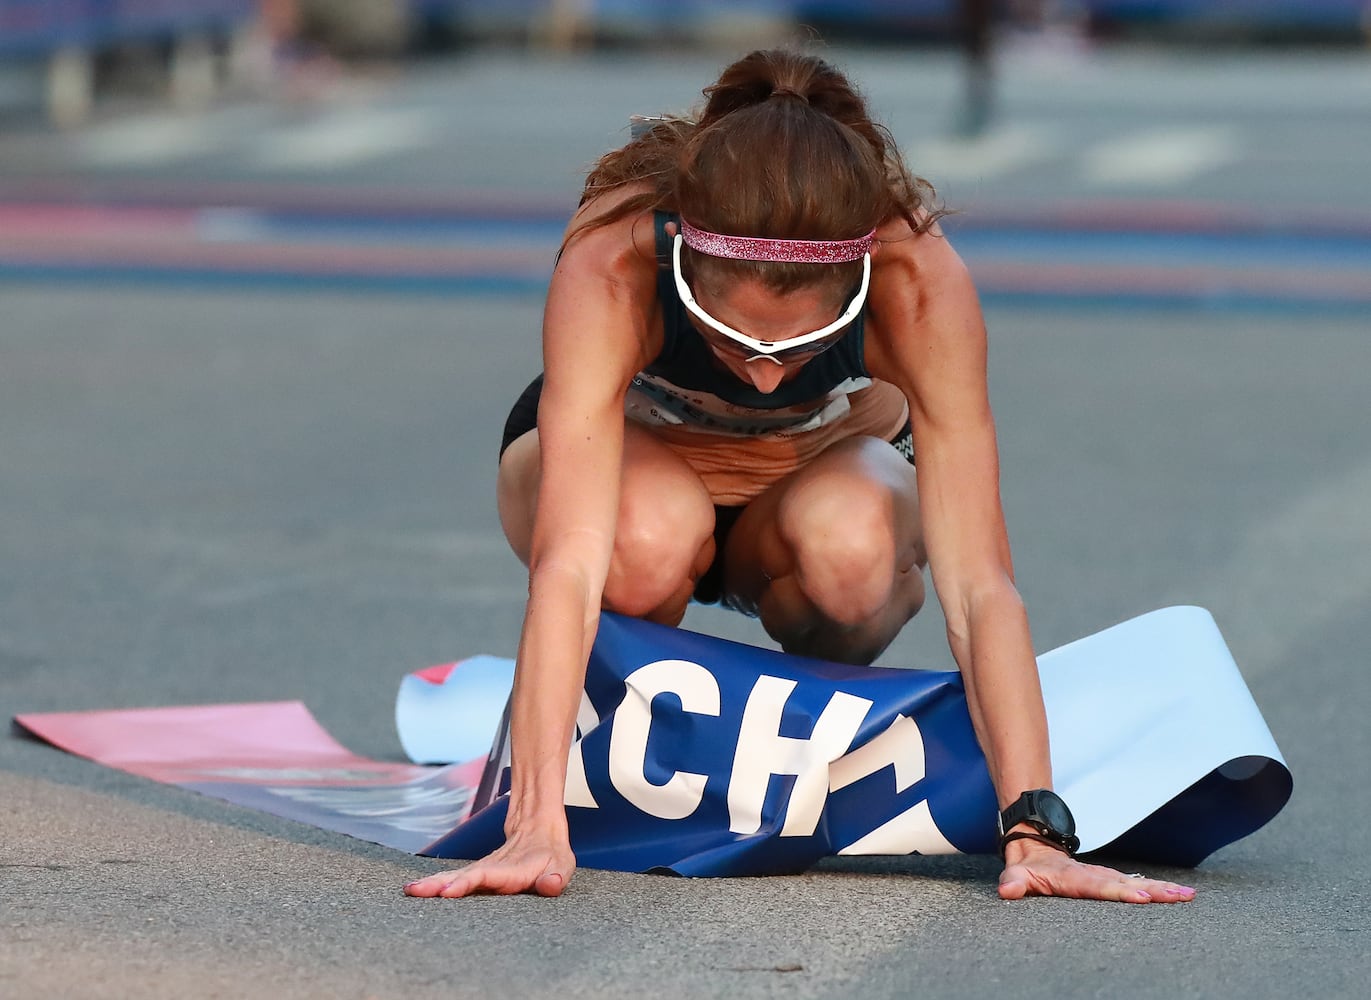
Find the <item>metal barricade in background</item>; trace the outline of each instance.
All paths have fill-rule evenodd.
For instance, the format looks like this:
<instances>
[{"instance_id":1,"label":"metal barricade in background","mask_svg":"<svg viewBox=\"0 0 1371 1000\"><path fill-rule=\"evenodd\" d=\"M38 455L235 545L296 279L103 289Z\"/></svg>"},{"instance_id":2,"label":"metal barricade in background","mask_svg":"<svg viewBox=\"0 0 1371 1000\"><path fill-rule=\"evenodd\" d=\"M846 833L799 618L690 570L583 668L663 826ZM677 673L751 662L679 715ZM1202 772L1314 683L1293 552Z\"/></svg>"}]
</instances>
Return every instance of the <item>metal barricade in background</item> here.
<instances>
[{"instance_id":1,"label":"metal barricade in background","mask_svg":"<svg viewBox=\"0 0 1371 1000\"><path fill-rule=\"evenodd\" d=\"M472 38L513 38L549 48L565 49L597 43L630 44L637 42L739 40L761 43L781 41L791 24L795 0L408 0L410 10L419 23L440 23L457 34Z\"/></svg>"},{"instance_id":2,"label":"metal barricade in background","mask_svg":"<svg viewBox=\"0 0 1371 1000\"><path fill-rule=\"evenodd\" d=\"M164 45L168 53L169 92L174 102L191 105L204 102L216 87L216 53L231 48L257 16L257 0L0 0L0 60L21 60L45 64L44 102L52 119L60 124L78 123L88 115L93 100L95 59L99 54L132 44L155 43Z\"/></svg>"},{"instance_id":3,"label":"metal barricade in background","mask_svg":"<svg viewBox=\"0 0 1371 1000\"><path fill-rule=\"evenodd\" d=\"M1078 0L1078 5L1085 9L1098 29L1108 32L1144 32L1173 38L1220 37L1258 39L1348 39L1368 30L1371 7L1367 0Z\"/></svg>"}]
</instances>

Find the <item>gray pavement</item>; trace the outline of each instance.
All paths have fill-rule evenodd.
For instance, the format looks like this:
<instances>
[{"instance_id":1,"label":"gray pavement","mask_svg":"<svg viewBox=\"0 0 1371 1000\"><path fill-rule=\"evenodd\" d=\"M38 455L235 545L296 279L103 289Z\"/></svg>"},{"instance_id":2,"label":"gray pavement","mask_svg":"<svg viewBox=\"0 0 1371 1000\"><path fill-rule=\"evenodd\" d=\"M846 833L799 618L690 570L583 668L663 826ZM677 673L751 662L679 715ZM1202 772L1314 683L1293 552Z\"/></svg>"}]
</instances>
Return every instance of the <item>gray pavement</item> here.
<instances>
[{"instance_id":1,"label":"gray pavement","mask_svg":"<svg viewBox=\"0 0 1371 1000\"><path fill-rule=\"evenodd\" d=\"M999 903L990 859L866 859L829 862L802 877L690 881L584 870L561 900L407 901L398 886L437 864L129 777L13 736L0 742L0 995L69 997L786 996L1361 996L1370 923L1362 763L1367 759L1371 448L1365 401L1368 317L1355 311L1148 309L1092 304L990 308L992 375L1016 568L1042 650L1167 603L1196 603L1213 611L1295 775L1295 798L1273 824L1190 871L1160 871L1200 889L1191 906L1136 908L1060 900ZM299 698L354 752L400 760L389 707L403 672L473 652L510 653L520 620L524 575L501 541L491 498L496 438L509 401L536 367L536 296L398 294L78 281L0 282L0 713ZM65 136L24 128L0 136L0 187L247 183L347 192L511 193L542 205L572 196L576 172L613 138L626 113L688 103L719 57L538 60L483 54L348 88L323 106L235 105L243 123L211 154L162 153L139 164L91 156L109 130L160 119L143 109ZM1044 161L1032 126L1000 149L942 145L950 199L1000 205L1054 198L1366 212L1368 71L1365 57L1158 57L1136 52L1088 56L1089 84L1027 56L1010 67L1001 137L1023 119L1050 119L1054 152ZM263 167L251 152L361 102L437 114L447 125L396 152L333 166ZM956 95L956 65L942 56L878 54L847 59L909 146L944 133ZM937 608L926 610L883 659L891 665L949 666ZM1135 158L1192 163L1129 178L1099 147L1132 136ZM686 625L765 643L754 623L696 608Z\"/></svg>"}]
</instances>

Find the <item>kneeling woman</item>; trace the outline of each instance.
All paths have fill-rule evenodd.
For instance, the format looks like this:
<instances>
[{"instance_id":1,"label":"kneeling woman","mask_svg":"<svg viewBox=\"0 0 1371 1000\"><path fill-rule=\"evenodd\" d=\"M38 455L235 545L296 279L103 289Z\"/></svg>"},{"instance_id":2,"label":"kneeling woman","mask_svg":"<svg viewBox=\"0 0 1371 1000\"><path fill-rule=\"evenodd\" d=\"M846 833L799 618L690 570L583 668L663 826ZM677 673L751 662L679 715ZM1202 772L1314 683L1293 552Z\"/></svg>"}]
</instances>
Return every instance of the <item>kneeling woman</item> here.
<instances>
[{"instance_id":1,"label":"kneeling woman","mask_svg":"<svg viewBox=\"0 0 1371 1000\"><path fill-rule=\"evenodd\" d=\"M1045 717L1025 611L1015 587L998 488L998 458L987 389L984 327L972 282L899 154L845 77L818 58L776 51L753 53L728 68L709 89L699 120L663 119L602 160L590 175L551 282L544 320L544 373L515 405L502 447L498 484L500 518L513 549L530 568L530 595L519 649L511 715L512 783L504 847L466 868L430 876L405 887L414 896L563 891L575 870L562 798L574 718L600 610L678 624L693 597L752 614L786 651L864 665L882 652L924 601L923 568L929 564L1003 816L1001 895L1054 894L1138 902L1188 900L1193 891L1077 862L1053 795Z\"/></svg>"}]
</instances>

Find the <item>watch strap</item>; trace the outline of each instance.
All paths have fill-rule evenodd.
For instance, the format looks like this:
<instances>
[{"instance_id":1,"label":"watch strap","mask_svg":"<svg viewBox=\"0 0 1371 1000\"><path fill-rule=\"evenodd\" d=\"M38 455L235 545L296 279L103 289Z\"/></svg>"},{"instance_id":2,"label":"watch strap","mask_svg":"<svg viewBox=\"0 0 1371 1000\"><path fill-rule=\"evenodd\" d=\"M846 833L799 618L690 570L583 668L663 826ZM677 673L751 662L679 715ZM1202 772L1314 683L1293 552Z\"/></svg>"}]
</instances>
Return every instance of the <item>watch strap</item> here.
<instances>
[{"instance_id":1,"label":"watch strap","mask_svg":"<svg viewBox=\"0 0 1371 1000\"><path fill-rule=\"evenodd\" d=\"M999 814L1001 836L1005 835L1012 827L1027 820L1031 812L1031 798L1034 792L1025 792Z\"/></svg>"},{"instance_id":2,"label":"watch strap","mask_svg":"<svg viewBox=\"0 0 1371 1000\"><path fill-rule=\"evenodd\" d=\"M1053 848L1074 857L1074 850L1067 844L1044 835L1025 831L1014 831L1004 834L1000 839L999 850L1000 858L1004 858L1006 845L1012 841L1024 839L1032 840Z\"/></svg>"}]
</instances>

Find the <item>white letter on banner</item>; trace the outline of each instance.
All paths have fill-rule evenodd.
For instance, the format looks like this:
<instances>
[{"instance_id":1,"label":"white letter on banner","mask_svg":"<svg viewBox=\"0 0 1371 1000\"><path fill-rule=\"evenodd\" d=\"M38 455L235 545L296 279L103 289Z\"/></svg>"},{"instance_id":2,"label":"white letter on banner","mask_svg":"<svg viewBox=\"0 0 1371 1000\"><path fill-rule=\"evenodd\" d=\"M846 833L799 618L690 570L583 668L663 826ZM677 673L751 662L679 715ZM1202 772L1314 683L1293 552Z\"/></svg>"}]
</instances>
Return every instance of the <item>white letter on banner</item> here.
<instances>
[{"instance_id":1,"label":"white letter on banner","mask_svg":"<svg viewBox=\"0 0 1371 1000\"><path fill-rule=\"evenodd\" d=\"M707 775L678 771L663 785L655 785L648 781L644 773L653 699L664 692L679 696L682 711L718 717L720 710L720 693L716 680L704 667L690 661L662 660L640 667L626 678L627 690L623 703L615 710L610 739L609 772L612 785L631 803L650 815L669 820L686 818L697 809L702 799Z\"/></svg>"},{"instance_id":2,"label":"white letter on banner","mask_svg":"<svg viewBox=\"0 0 1371 1000\"><path fill-rule=\"evenodd\" d=\"M830 773L830 791L836 791L894 764L896 794L902 792L925 777L925 752L921 733L915 719L899 714L885 731L860 747L833 763Z\"/></svg>"},{"instance_id":3,"label":"white letter on banner","mask_svg":"<svg viewBox=\"0 0 1371 1000\"><path fill-rule=\"evenodd\" d=\"M929 804L925 799L860 838L855 842L839 850L839 855L903 855L912 854L931 855L959 853L938 828L932 816Z\"/></svg>"},{"instance_id":4,"label":"white letter on banner","mask_svg":"<svg viewBox=\"0 0 1371 1000\"><path fill-rule=\"evenodd\" d=\"M797 682L765 675L759 677L748 699L741 724L728 793L731 833L754 835L761 827L761 814L771 775L796 775L781 836L811 836L815 830L828 794L830 764L846 752L873 702L841 692L835 693L816 721L808 740L778 735L785 704Z\"/></svg>"},{"instance_id":5,"label":"white letter on banner","mask_svg":"<svg viewBox=\"0 0 1371 1000\"><path fill-rule=\"evenodd\" d=\"M915 719L900 715L886 731L834 763L830 772L830 791L837 791L893 764L895 773L895 790L897 795L924 778L926 773L925 752L921 733ZM915 853L927 855L957 853L956 849L939 830L932 816L927 800L923 800L839 851L842 855L879 854L901 855Z\"/></svg>"},{"instance_id":6,"label":"white letter on banner","mask_svg":"<svg viewBox=\"0 0 1371 1000\"><path fill-rule=\"evenodd\" d=\"M588 808L598 808L598 804L591 793L586 776L583 746L581 741L587 733L598 725L599 717L587 694L583 690L576 718L576 738L570 749L566 786L564 800L564 805Z\"/></svg>"}]
</instances>

